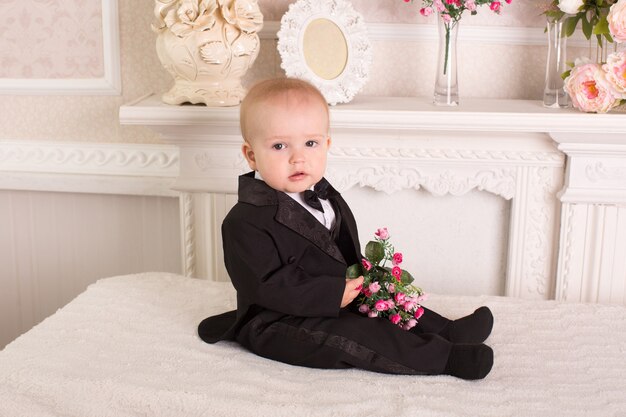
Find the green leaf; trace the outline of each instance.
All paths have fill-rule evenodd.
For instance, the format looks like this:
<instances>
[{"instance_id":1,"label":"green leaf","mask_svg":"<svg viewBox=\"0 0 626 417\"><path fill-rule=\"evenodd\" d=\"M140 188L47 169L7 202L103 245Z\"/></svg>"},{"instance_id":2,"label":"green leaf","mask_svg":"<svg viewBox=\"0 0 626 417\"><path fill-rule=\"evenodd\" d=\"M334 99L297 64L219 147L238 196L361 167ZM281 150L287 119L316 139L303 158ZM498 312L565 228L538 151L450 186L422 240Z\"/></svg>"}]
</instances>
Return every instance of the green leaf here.
<instances>
[{"instance_id":1,"label":"green leaf","mask_svg":"<svg viewBox=\"0 0 626 417\"><path fill-rule=\"evenodd\" d=\"M603 16L593 28L593 29L592 33L596 35L610 34L607 18Z\"/></svg>"},{"instance_id":2,"label":"green leaf","mask_svg":"<svg viewBox=\"0 0 626 417\"><path fill-rule=\"evenodd\" d=\"M407 271L403 270L402 270L401 281L404 285L411 284L414 280L413 276Z\"/></svg>"},{"instance_id":3,"label":"green leaf","mask_svg":"<svg viewBox=\"0 0 626 417\"><path fill-rule=\"evenodd\" d=\"M354 264L347 268L346 274L346 278L352 279L357 278L363 275L362 266L359 264Z\"/></svg>"},{"instance_id":4,"label":"green leaf","mask_svg":"<svg viewBox=\"0 0 626 417\"><path fill-rule=\"evenodd\" d=\"M568 77L569 77L571 73L571 69L561 74L561 78L564 80Z\"/></svg>"},{"instance_id":5,"label":"green leaf","mask_svg":"<svg viewBox=\"0 0 626 417\"><path fill-rule=\"evenodd\" d=\"M567 37L571 36L574 32L576 28L577 24L581 17L581 15L577 14L577 15L569 17L565 20L563 26L564 32Z\"/></svg>"},{"instance_id":6,"label":"green leaf","mask_svg":"<svg viewBox=\"0 0 626 417\"><path fill-rule=\"evenodd\" d=\"M371 241L366 244L365 250L365 255L368 260L374 265L378 265L384 258L385 252L384 254L384 249L383 245L379 242L375 241Z\"/></svg>"},{"instance_id":7,"label":"green leaf","mask_svg":"<svg viewBox=\"0 0 626 417\"><path fill-rule=\"evenodd\" d=\"M583 33L587 39L590 39L592 33L593 27L591 23L587 18L585 14L582 19L582 27Z\"/></svg>"}]
</instances>

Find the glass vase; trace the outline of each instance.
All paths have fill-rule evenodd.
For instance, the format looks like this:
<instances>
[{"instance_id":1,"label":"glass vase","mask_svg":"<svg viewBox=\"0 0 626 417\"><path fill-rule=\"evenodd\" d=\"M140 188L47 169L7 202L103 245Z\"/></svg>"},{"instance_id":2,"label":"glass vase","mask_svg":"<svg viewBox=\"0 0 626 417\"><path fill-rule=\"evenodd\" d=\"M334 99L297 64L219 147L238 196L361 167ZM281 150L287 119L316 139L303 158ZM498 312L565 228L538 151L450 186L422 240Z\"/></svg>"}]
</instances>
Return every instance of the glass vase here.
<instances>
[{"instance_id":1,"label":"glass vase","mask_svg":"<svg viewBox=\"0 0 626 417\"><path fill-rule=\"evenodd\" d=\"M457 42L459 21L451 21L447 22L439 15L437 21L438 21L439 43L438 59L434 93L434 104L444 106L457 106L459 102L457 71L457 55L456 46Z\"/></svg>"},{"instance_id":2,"label":"glass vase","mask_svg":"<svg viewBox=\"0 0 626 417\"><path fill-rule=\"evenodd\" d=\"M564 20L560 19L547 22L548 47L545 83L543 98L543 106L551 108L565 108L569 106L569 98L564 89L564 81L561 75L567 71L566 58L566 43L567 37L564 36L563 27Z\"/></svg>"}]
</instances>

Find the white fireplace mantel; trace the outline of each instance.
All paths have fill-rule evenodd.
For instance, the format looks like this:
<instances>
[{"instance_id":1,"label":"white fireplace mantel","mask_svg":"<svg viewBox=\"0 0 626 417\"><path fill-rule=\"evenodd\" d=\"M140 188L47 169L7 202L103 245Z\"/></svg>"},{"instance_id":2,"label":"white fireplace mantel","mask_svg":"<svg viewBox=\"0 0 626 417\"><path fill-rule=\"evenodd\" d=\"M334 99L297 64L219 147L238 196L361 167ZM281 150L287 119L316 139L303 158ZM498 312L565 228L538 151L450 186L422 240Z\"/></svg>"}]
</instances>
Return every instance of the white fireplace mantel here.
<instances>
[{"instance_id":1,"label":"white fireplace mantel","mask_svg":"<svg viewBox=\"0 0 626 417\"><path fill-rule=\"evenodd\" d=\"M340 192L360 186L391 194L406 189L423 189L434 195L463 195L472 190L484 191L511 201L504 293L509 296L623 303L626 297L626 144L626 114L586 114L573 110L545 109L539 101L466 99L456 108L435 107L426 98L358 97L353 102L331 108L331 134L333 138L327 176ZM157 96L150 95L120 108L121 124L148 126L161 134L166 141L180 148L180 171L174 187L181 192L181 218L183 234L183 259L187 275L214 276L222 274L218 222L234 201L238 175L248 169L241 155L238 108L210 108L192 105L174 106L163 104ZM209 203L200 199L200 195L207 192L216 197Z\"/></svg>"}]
</instances>

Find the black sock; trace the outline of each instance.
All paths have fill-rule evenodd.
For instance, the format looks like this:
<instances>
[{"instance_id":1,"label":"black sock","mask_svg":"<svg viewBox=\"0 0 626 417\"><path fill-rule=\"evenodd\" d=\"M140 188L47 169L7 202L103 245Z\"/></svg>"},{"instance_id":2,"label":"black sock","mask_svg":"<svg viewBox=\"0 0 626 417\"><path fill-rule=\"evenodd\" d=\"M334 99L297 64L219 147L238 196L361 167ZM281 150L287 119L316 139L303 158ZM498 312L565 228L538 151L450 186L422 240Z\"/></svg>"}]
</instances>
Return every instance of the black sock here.
<instances>
[{"instance_id":1,"label":"black sock","mask_svg":"<svg viewBox=\"0 0 626 417\"><path fill-rule=\"evenodd\" d=\"M450 375L460 378L469 380L484 379L493 367L493 351L489 346L482 344L454 344L452 348L446 366L444 373Z\"/></svg>"},{"instance_id":2,"label":"black sock","mask_svg":"<svg viewBox=\"0 0 626 417\"><path fill-rule=\"evenodd\" d=\"M471 343L473 344L482 343L487 339L491 332L494 320L491 312L488 307L483 306L474 311L474 313L459 319L450 322L446 326L439 334L446 339L454 343Z\"/></svg>"}]
</instances>

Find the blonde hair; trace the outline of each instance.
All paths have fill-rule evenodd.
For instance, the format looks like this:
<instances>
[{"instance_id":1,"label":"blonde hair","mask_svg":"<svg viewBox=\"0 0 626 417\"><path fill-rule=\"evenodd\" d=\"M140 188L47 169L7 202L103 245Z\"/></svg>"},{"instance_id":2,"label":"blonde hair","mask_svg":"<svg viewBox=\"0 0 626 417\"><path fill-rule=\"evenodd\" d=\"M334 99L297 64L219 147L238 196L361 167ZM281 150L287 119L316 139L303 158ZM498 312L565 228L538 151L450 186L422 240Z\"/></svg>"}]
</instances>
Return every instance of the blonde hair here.
<instances>
[{"instance_id":1,"label":"blonde hair","mask_svg":"<svg viewBox=\"0 0 626 417\"><path fill-rule=\"evenodd\" d=\"M245 141L249 141L251 131L253 127L248 126L248 120L250 113L254 112L254 108L258 105L266 101L282 96L288 95L306 99L311 98L318 101L325 107L327 118L329 114L327 101L318 89L308 82L300 79L292 78L275 78L262 81L254 85L249 91L242 102L240 108L240 125L241 133Z\"/></svg>"}]
</instances>

